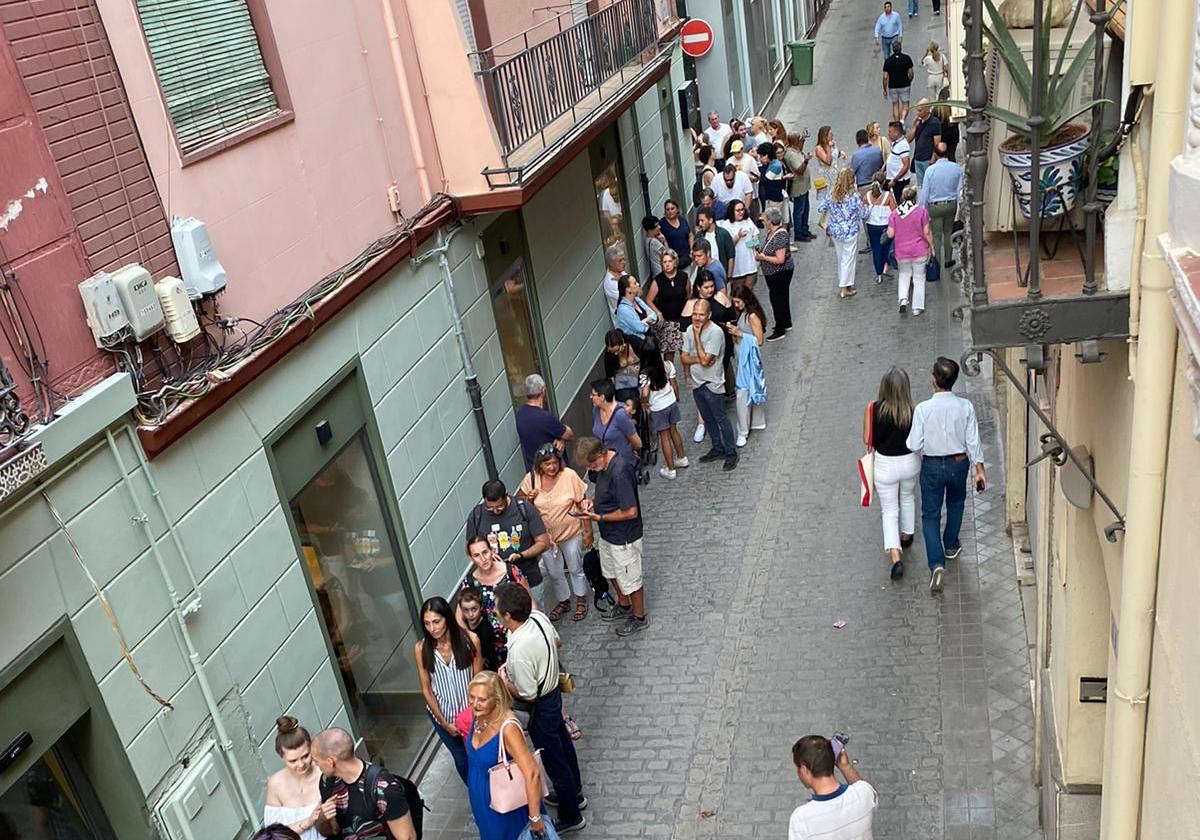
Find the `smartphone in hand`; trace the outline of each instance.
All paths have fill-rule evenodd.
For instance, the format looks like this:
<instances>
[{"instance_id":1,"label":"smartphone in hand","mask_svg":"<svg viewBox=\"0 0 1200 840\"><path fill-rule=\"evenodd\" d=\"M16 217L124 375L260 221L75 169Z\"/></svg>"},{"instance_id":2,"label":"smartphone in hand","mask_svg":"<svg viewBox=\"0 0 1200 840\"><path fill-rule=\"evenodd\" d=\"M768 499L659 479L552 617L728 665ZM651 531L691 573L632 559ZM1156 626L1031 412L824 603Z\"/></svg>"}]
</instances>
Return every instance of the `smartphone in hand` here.
<instances>
[{"instance_id":1,"label":"smartphone in hand","mask_svg":"<svg viewBox=\"0 0 1200 840\"><path fill-rule=\"evenodd\" d=\"M977 493L982 493L986 487L984 479L977 478L975 482L975 489Z\"/></svg>"}]
</instances>

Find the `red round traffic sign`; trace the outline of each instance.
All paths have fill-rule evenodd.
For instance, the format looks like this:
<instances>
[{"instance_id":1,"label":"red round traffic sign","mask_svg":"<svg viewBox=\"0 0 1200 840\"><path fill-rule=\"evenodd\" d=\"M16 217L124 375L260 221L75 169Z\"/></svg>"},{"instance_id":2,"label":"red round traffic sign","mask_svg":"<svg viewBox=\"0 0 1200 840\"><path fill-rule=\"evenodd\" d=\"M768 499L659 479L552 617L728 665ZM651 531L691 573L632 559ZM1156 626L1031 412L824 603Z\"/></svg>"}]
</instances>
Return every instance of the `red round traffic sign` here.
<instances>
[{"instance_id":1,"label":"red round traffic sign","mask_svg":"<svg viewBox=\"0 0 1200 840\"><path fill-rule=\"evenodd\" d=\"M714 35L712 27L707 21L697 18L690 18L684 24L681 30L681 48L685 54L694 58L702 57L712 48L714 41Z\"/></svg>"}]
</instances>

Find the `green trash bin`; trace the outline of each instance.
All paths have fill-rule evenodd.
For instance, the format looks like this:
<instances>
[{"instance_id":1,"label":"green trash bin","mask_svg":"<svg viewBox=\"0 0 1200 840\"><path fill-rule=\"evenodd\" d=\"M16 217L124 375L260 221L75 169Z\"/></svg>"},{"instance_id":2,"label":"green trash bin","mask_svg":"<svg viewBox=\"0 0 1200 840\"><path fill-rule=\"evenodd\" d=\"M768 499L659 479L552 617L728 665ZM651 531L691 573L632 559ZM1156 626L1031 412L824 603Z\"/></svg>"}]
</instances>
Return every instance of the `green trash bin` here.
<instances>
[{"instance_id":1,"label":"green trash bin","mask_svg":"<svg viewBox=\"0 0 1200 840\"><path fill-rule=\"evenodd\" d=\"M813 78L813 52L815 45L815 41L809 40L793 41L788 43L792 59L792 85L811 85Z\"/></svg>"}]
</instances>

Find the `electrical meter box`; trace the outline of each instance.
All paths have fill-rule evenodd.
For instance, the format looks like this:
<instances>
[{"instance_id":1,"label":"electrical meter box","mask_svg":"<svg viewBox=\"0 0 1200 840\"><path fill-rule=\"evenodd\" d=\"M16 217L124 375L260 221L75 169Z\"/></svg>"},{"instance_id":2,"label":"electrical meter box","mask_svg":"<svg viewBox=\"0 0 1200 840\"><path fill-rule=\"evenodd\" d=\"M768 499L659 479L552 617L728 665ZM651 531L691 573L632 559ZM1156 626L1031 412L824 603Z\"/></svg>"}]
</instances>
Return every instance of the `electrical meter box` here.
<instances>
[{"instance_id":1,"label":"electrical meter box","mask_svg":"<svg viewBox=\"0 0 1200 840\"><path fill-rule=\"evenodd\" d=\"M186 772L170 790L157 807L159 819L168 840L234 840L240 836L243 826L241 811L233 787L231 776L223 758L216 752L215 744L210 744L192 760Z\"/></svg>"},{"instance_id":2,"label":"electrical meter box","mask_svg":"<svg viewBox=\"0 0 1200 840\"><path fill-rule=\"evenodd\" d=\"M190 297L194 299L217 294L226 288L227 275L216 256L205 224L196 218L174 218L171 228L172 240L184 283Z\"/></svg>"},{"instance_id":3,"label":"electrical meter box","mask_svg":"<svg viewBox=\"0 0 1200 840\"><path fill-rule=\"evenodd\" d=\"M163 327L164 323L164 315L150 275L144 268L136 264L129 264L113 272L112 279L129 321L135 341L142 341Z\"/></svg>"},{"instance_id":4,"label":"electrical meter box","mask_svg":"<svg viewBox=\"0 0 1200 840\"><path fill-rule=\"evenodd\" d=\"M198 336L200 329L196 315L182 280L174 277L166 277L156 285L155 289L164 313L167 332L175 342L182 343Z\"/></svg>"},{"instance_id":5,"label":"electrical meter box","mask_svg":"<svg viewBox=\"0 0 1200 840\"><path fill-rule=\"evenodd\" d=\"M82 299L88 324L93 333L97 347L102 347L116 339L123 330L129 326L129 322L111 276L105 272L101 272L79 284L78 288Z\"/></svg>"}]
</instances>

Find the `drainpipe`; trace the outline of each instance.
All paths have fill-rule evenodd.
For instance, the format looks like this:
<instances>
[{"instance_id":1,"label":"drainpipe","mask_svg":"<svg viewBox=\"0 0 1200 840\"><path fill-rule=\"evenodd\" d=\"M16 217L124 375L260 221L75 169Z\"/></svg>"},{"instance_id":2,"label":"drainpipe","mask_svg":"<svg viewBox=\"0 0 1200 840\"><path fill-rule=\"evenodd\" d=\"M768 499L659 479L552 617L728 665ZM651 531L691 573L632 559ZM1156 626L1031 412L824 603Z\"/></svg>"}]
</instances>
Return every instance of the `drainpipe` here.
<instances>
[{"instance_id":1,"label":"drainpipe","mask_svg":"<svg viewBox=\"0 0 1200 840\"><path fill-rule=\"evenodd\" d=\"M1129 460L1127 531L1123 556L1117 649L1111 695L1114 707L1107 735L1101 821L1101 840L1137 840L1144 769L1144 754L1165 477L1176 355L1177 333L1167 295L1172 279L1157 239L1167 228L1169 162L1180 152L1184 132L1195 9L1191 3L1163 3L1158 33L1147 32L1157 52L1145 243L1141 256L1141 320Z\"/></svg>"},{"instance_id":2,"label":"drainpipe","mask_svg":"<svg viewBox=\"0 0 1200 840\"><path fill-rule=\"evenodd\" d=\"M140 524L168 593L171 605L171 610L199 689L212 722L219 747L224 754L233 777L237 797L251 826L256 826L260 821L255 800L250 794L233 748L233 743L221 717L218 703L206 674L203 663L195 646L186 622L184 607L158 546L147 516L143 510L129 482L126 468L111 429L105 429L105 435L109 450L120 471L122 485L135 512L134 519Z\"/></svg>"},{"instance_id":3,"label":"drainpipe","mask_svg":"<svg viewBox=\"0 0 1200 840\"><path fill-rule=\"evenodd\" d=\"M464 371L465 384L478 433L489 479L498 479L498 472L491 443L489 429L482 401L482 393L472 361L454 288L451 268L446 255L451 241L462 228L454 228L447 237L439 227L437 234L437 246L422 256L412 259L413 265L419 265L434 256L441 270L443 287L446 293L454 331Z\"/></svg>"},{"instance_id":4,"label":"drainpipe","mask_svg":"<svg viewBox=\"0 0 1200 840\"><path fill-rule=\"evenodd\" d=\"M407 71L404 62L396 20L390 0L379 0L385 27L394 72L396 79L406 131L413 158L413 166L423 205L430 201L433 193L418 128Z\"/></svg>"},{"instance_id":5,"label":"drainpipe","mask_svg":"<svg viewBox=\"0 0 1200 840\"><path fill-rule=\"evenodd\" d=\"M643 202L644 214L649 215L656 215L651 207L649 191L649 180L645 166L645 157L640 135L640 127L636 99L630 106L629 112L633 126L633 140L637 162L640 189Z\"/></svg>"}]
</instances>

